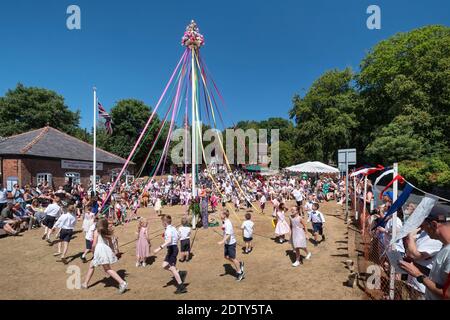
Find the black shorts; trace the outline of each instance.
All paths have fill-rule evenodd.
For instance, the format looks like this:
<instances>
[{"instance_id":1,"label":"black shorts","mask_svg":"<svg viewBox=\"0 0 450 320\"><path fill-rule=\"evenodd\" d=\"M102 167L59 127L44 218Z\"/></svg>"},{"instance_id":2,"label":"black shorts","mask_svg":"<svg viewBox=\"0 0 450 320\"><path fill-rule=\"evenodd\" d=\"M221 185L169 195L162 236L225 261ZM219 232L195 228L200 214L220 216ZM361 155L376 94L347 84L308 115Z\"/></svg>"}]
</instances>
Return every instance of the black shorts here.
<instances>
[{"instance_id":1,"label":"black shorts","mask_svg":"<svg viewBox=\"0 0 450 320\"><path fill-rule=\"evenodd\" d=\"M231 245L224 244L224 254L225 258L229 258L234 259L236 258L236 243L235 243Z\"/></svg>"},{"instance_id":2,"label":"black shorts","mask_svg":"<svg viewBox=\"0 0 450 320\"><path fill-rule=\"evenodd\" d=\"M46 215L43 221L43 225L51 229L54 225L56 221L56 217L50 216Z\"/></svg>"},{"instance_id":3,"label":"black shorts","mask_svg":"<svg viewBox=\"0 0 450 320\"><path fill-rule=\"evenodd\" d=\"M186 240L181 240L180 243L180 251L183 252L190 252L190 239L184 239Z\"/></svg>"},{"instance_id":4,"label":"black shorts","mask_svg":"<svg viewBox=\"0 0 450 320\"><path fill-rule=\"evenodd\" d=\"M91 240L85 239L86 248L87 250L91 250L92 248L92 242Z\"/></svg>"},{"instance_id":5,"label":"black shorts","mask_svg":"<svg viewBox=\"0 0 450 320\"><path fill-rule=\"evenodd\" d=\"M167 246L167 254L164 260L166 262L171 266L176 266L177 257L178 253L178 249L177 245Z\"/></svg>"},{"instance_id":6,"label":"black shorts","mask_svg":"<svg viewBox=\"0 0 450 320\"><path fill-rule=\"evenodd\" d=\"M253 238L251 237L249 238L243 237L244 242L247 242L245 243L253 241Z\"/></svg>"},{"instance_id":7,"label":"black shorts","mask_svg":"<svg viewBox=\"0 0 450 320\"><path fill-rule=\"evenodd\" d=\"M3 229L4 227L7 223L4 221L0 221L0 229Z\"/></svg>"},{"instance_id":8,"label":"black shorts","mask_svg":"<svg viewBox=\"0 0 450 320\"><path fill-rule=\"evenodd\" d=\"M61 229L60 234L60 240L64 241L65 242L70 242L71 239L73 234L73 230L69 229Z\"/></svg>"},{"instance_id":9,"label":"black shorts","mask_svg":"<svg viewBox=\"0 0 450 320\"><path fill-rule=\"evenodd\" d=\"M314 233L319 233L321 236L323 233L323 224L321 223L313 223L313 229Z\"/></svg>"},{"instance_id":10,"label":"black shorts","mask_svg":"<svg viewBox=\"0 0 450 320\"><path fill-rule=\"evenodd\" d=\"M303 201L296 201L297 207L301 207L303 203Z\"/></svg>"}]
</instances>

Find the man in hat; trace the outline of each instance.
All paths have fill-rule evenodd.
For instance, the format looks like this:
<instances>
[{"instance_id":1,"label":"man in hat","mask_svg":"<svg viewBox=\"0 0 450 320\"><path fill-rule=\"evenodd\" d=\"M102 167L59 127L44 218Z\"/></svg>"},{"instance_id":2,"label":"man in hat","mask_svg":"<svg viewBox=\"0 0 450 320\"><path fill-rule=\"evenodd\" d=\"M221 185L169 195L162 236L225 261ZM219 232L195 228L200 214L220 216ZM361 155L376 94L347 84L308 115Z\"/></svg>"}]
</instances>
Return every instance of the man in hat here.
<instances>
[{"instance_id":1,"label":"man in hat","mask_svg":"<svg viewBox=\"0 0 450 320\"><path fill-rule=\"evenodd\" d=\"M431 270L428 276L423 273L415 266L413 262L401 261L399 266L403 269L426 287L425 296L426 300L433 300L450 299L450 206L436 205L422 224L421 227L432 239L440 240L443 244L442 249L436 255L433 261Z\"/></svg>"}]
</instances>

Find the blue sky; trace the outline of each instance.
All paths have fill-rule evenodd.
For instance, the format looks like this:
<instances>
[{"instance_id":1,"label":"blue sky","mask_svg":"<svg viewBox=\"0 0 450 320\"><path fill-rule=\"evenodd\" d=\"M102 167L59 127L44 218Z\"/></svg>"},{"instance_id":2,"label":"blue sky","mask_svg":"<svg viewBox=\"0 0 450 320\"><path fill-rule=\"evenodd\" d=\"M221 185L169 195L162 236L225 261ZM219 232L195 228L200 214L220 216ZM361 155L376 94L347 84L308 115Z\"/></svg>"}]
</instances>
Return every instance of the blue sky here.
<instances>
[{"instance_id":1,"label":"blue sky","mask_svg":"<svg viewBox=\"0 0 450 320\"><path fill-rule=\"evenodd\" d=\"M270 117L287 117L293 95L297 93L304 94L316 78L329 69L351 67L357 71L360 60L374 44L394 34L430 24L450 24L450 0L411 1L401 0L344 0L340 1L310 0L274 0L180 1L130 0L126 1L86 0L42 0L38 1L6 0L0 3L0 96L20 82L28 86L38 86L54 90L66 97L66 103L72 110L81 109L81 126L89 129L92 125L92 86L97 85L100 100L108 111L118 99L137 98L154 107L183 51L180 42L185 27L191 19L195 19L206 39L202 54L228 105L223 117L227 123L250 119L261 120ZM71 3L81 7L81 30L69 31L66 27L66 9ZM382 30L368 30L366 8L372 4L380 5L382 12Z\"/></svg>"}]
</instances>

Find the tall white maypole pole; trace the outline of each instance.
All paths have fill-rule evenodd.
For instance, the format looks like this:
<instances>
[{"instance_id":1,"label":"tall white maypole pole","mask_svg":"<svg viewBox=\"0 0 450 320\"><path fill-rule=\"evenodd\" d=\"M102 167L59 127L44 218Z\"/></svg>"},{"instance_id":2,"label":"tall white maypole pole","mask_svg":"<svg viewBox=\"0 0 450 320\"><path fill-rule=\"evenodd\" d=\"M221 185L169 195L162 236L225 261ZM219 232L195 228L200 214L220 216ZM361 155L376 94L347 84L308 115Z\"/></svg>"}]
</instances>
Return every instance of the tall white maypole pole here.
<instances>
[{"instance_id":1,"label":"tall white maypole pole","mask_svg":"<svg viewBox=\"0 0 450 320\"><path fill-rule=\"evenodd\" d=\"M92 188L94 195L96 195L96 174L97 176L96 169L96 165L97 161L96 156L96 137L97 117L97 96L96 87L93 88L93 93L94 99L93 104L93 167Z\"/></svg>"},{"instance_id":2,"label":"tall white maypole pole","mask_svg":"<svg viewBox=\"0 0 450 320\"><path fill-rule=\"evenodd\" d=\"M191 132L191 146L192 156L191 160L192 192L192 201L198 196L197 183L197 175L196 177L198 161L198 145L200 134L197 121L198 103L197 97L198 91L197 85L198 81L197 67L197 56L199 48L204 45L204 38L200 33L196 23L193 19L187 27L182 40L182 44L190 50L191 56L191 121L192 125ZM194 228L196 227L195 214L193 214L193 219L192 224Z\"/></svg>"}]
</instances>

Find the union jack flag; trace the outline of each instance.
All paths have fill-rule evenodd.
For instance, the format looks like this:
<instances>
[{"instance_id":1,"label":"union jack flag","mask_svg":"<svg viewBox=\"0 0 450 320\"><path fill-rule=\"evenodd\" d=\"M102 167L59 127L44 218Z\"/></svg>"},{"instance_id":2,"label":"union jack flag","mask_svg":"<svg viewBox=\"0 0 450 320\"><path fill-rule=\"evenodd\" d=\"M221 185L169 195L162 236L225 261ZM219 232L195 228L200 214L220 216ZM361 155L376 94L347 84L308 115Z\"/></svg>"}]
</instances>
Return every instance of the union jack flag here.
<instances>
[{"instance_id":1,"label":"union jack flag","mask_svg":"<svg viewBox=\"0 0 450 320\"><path fill-rule=\"evenodd\" d=\"M106 119L105 120L105 126L106 130L109 135L112 135L113 131L113 127L112 129L113 123L112 118L106 111L100 102L98 102L98 109L100 118Z\"/></svg>"}]
</instances>

